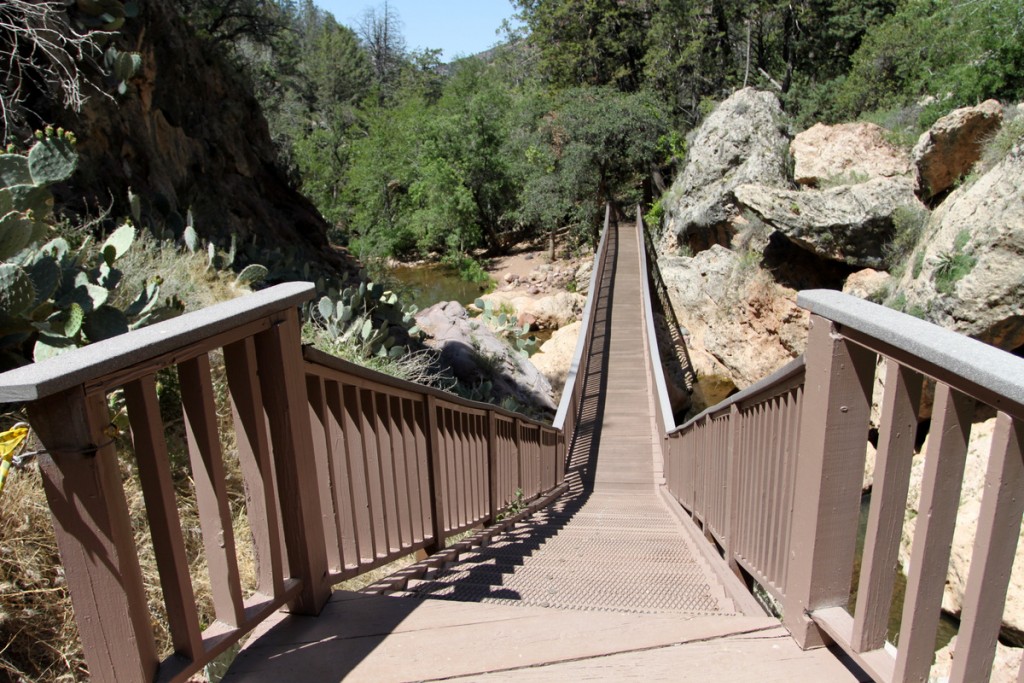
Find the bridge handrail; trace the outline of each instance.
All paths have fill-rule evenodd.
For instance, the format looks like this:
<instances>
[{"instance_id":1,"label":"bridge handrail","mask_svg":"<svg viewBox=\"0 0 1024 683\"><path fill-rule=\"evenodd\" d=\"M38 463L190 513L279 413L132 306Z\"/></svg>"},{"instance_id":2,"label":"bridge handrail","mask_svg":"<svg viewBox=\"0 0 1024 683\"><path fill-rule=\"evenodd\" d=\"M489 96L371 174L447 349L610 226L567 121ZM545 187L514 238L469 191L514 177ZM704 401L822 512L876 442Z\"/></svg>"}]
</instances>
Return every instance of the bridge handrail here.
<instances>
[{"instance_id":1,"label":"bridge handrail","mask_svg":"<svg viewBox=\"0 0 1024 683\"><path fill-rule=\"evenodd\" d=\"M827 638L835 642L876 680L891 683L929 678L971 427L979 404L994 412L996 419L963 609L951 680L987 680L991 670L1024 504L1024 360L986 344L876 304L830 290L801 291L797 303L811 312L807 352L765 379L672 429L669 419L662 446L667 488L738 572L757 581L781 606L784 624L802 647L819 647ZM885 642L922 396L930 383L935 384L930 435L924 459L922 491L908 571L907 596L902 609L898 648ZM860 575L852 573L861 500L861 485L871 423L878 427L875 473ZM849 608L851 579L857 579L857 609ZM658 410L667 415L663 396Z\"/></svg>"},{"instance_id":2,"label":"bridge handrail","mask_svg":"<svg viewBox=\"0 0 1024 683\"><path fill-rule=\"evenodd\" d=\"M574 421L578 410L584 384L581 377L581 371L591 348L596 311L594 306L602 276L605 270L608 250L608 239L612 208L611 203L607 204L601 238L594 257L586 304L581 319L581 332L578 338L559 404L553 422L554 428L572 432L572 424L566 427L566 420Z\"/></svg>"},{"instance_id":3,"label":"bridge handrail","mask_svg":"<svg viewBox=\"0 0 1024 683\"><path fill-rule=\"evenodd\" d=\"M569 379L553 426L503 410L367 370L301 345L298 307L315 293L311 283L287 283L97 343L0 375L0 403L23 403L41 445L40 471L92 681L184 681L284 605L296 613L317 614L329 595L331 585L421 548L443 548L447 536L494 519L521 494L526 501L553 494L564 481L566 456L575 428L596 315L595 304L607 258L609 207ZM212 626L201 628L185 549L159 398L157 372L177 370L195 492L216 617ZM119 446L134 451L174 654L158 657L144 581L118 460ZM257 589L245 596L238 568L221 435L232 429L257 563ZM131 442L119 444L111 429L111 395L120 390L131 427ZM225 383L210 360L223 356ZM217 399L231 403L227 420Z\"/></svg>"},{"instance_id":4,"label":"bridge handrail","mask_svg":"<svg viewBox=\"0 0 1024 683\"><path fill-rule=\"evenodd\" d=\"M640 260L640 281L644 323L644 339L647 346L647 356L649 363L648 372L654 381L656 396L656 415L659 429L663 434L675 428L674 416L667 390L667 386L656 334L649 274L648 253L645 242L646 236L641 208L638 206L636 210L637 237Z\"/></svg>"}]
</instances>

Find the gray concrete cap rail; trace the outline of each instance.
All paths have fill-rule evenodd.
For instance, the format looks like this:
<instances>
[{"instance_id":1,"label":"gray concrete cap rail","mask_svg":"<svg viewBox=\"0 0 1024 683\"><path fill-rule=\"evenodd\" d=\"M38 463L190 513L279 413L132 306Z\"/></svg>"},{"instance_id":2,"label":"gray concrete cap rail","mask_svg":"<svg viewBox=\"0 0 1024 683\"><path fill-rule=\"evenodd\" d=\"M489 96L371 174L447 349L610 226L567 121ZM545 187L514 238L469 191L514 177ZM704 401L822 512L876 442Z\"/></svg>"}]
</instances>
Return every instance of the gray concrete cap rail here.
<instances>
[{"instance_id":1,"label":"gray concrete cap rail","mask_svg":"<svg viewBox=\"0 0 1024 683\"><path fill-rule=\"evenodd\" d=\"M49 359L0 374L0 404L36 400L93 380L259 319L276 312L300 305L314 296L315 288L312 283L294 282L279 285L158 323L151 326L73 350Z\"/></svg>"},{"instance_id":2,"label":"gray concrete cap rail","mask_svg":"<svg viewBox=\"0 0 1024 683\"><path fill-rule=\"evenodd\" d=\"M799 293L797 304L815 314L854 329L942 368L953 375L1005 397L1019 405L1024 405L1024 359L979 341L913 317L861 299L832 290L809 290Z\"/></svg>"}]
</instances>

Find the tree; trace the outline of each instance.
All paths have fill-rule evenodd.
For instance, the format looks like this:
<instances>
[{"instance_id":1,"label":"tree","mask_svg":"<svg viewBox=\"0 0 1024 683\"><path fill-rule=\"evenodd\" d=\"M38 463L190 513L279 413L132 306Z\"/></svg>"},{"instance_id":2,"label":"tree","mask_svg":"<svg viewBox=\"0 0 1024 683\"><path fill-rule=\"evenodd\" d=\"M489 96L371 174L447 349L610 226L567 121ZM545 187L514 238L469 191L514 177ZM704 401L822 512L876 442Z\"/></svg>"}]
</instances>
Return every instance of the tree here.
<instances>
[{"instance_id":1,"label":"tree","mask_svg":"<svg viewBox=\"0 0 1024 683\"><path fill-rule=\"evenodd\" d=\"M406 53L406 44L402 32L402 23L397 13L385 2L382 6L366 10L359 22L357 31L368 54L372 68L374 81L382 99L392 94L402 71Z\"/></svg>"},{"instance_id":2,"label":"tree","mask_svg":"<svg viewBox=\"0 0 1024 683\"><path fill-rule=\"evenodd\" d=\"M529 41L539 52L539 68L548 83L559 88L587 85L598 86L612 84L624 91L635 91L641 86L645 36L649 15L646 0L623 2L616 0L511 0L520 9L519 16L530 28Z\"/></svg>"}]
</instances>

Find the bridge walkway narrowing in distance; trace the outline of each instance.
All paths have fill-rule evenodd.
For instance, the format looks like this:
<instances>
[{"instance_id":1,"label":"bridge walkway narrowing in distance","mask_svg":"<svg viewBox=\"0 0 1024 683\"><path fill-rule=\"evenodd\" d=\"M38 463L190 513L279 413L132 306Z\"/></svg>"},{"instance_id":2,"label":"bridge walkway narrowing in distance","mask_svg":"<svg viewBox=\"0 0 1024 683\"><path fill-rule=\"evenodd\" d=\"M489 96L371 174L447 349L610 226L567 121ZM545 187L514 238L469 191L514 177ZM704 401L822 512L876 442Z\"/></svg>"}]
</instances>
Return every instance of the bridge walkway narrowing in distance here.
<instances>
[{"instance_id":1,"label":"bridge walkway narrowing in distance","mask_svg":"<svg viewBox=\"0 0 1024 683\"><path fill-rule=\"evenodd\" d=\"M564 680L576 677L603 680L774 681L855 681L827 650L801 652L777 620L757 612L749 595L728 589L694 541L692 533L659 495L655 457L654 389L648 385L638 246L635 225L611 226L609 240L614 259L600 283L594 343L585 378L584 397L566 479L570 489L557 502L484 546L467 553L431 579L410 582L407 591L387 597L337 591L319 617L278 617L261 626L232 668L224 683L283 680L323 681L488 680Z\"/></svg>"}]
</instances>

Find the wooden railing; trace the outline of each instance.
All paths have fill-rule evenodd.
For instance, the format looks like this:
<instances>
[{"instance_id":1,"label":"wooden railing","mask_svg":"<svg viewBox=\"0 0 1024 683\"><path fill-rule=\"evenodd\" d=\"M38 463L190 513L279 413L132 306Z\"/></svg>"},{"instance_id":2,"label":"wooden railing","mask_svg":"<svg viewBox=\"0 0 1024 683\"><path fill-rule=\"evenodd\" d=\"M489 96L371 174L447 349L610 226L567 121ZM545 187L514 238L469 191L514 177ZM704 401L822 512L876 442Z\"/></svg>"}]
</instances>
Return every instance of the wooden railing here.
<instances>
[{"instance_id":1,"label":"wooden railing","mask_svg":"<svg viewBox=\"0 0 1024 683\"><path fill-rule=\"evenodd\" d=\"M980 406L997 415L950 681L985 681L990 677L1024 506L1024 359L909 316L835 291L801 292L797 302L812 313L806 354L766 379L676 427L664 391L664 381L656 382L667 488L735 568L755 580L782 605L784 623L802 647L816 647L831 638L876 680L888 683L929 680L972 419ZM887 643L887 622L893 592L924 381L935 381L932 421L897 647ZM876 368L883 368L875 472L860 573L853 577L863 473ZM849 608L852 581L857 585L856 610ZM657 379L662 370L652 364L649 370Z\"/></svg>"},{"instance_id":2,"label":"wooden railing","mask_svg":"<svg viewBox=\"0 0 1024 683\"><path fill-rule=\"evenodd\" d=\"M23 403L43 449L39 461L65 575L92 681L185 681L282 606L301 614L317 614L329 596L332 585L420 549L438 550L452 534L493 521L521 492L526 501L551 494L563 483L566 454L576 425L596 311L592 304L607 250L601 240L580 338L554 427L496 407L381 375L301 345L298 307L315 293L308 282L280 285L0 375L0 403ZM215 618L211 625L200 623L165 432L176 427L164 421L158 385L168 374L177 380L195 498ZM145 521L152 543L173 654L158 654L145 585L118 450L129 450L144 498ZM251 538L236 537L227 464L237 465ZM122 390L130 427L130 444L112 429L111 399ZM255 590L245 590L239 567L239 545L251 543L256 565Z\"/></svg>"}]
</instances>

